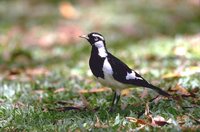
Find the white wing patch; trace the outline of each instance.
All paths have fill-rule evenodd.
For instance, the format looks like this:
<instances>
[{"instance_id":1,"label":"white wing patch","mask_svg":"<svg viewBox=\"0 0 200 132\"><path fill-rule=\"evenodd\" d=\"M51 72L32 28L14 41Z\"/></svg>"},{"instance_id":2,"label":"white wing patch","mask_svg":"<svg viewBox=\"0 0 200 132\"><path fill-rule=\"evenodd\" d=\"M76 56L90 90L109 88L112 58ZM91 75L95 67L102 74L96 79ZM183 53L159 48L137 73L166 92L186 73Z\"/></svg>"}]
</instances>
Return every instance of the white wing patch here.
<instances>
[{"instance_id":1,"label":"white wing patch","mask_svg":"<svg viewBox=\"0 0 200 132\"><path fill-rule=\"evenodd\" d=\"M98 55L101 57L106 57L107 55L107 54L103 41L97 41L99 42L95 42L95 45L98 49Z\"/></svg>"},{"instance_id":2,"label":"white wing patch","mask_svg":"<svg viewBox=\"0 0 200 132\"><path fill-rule=\"evenodd\" d=\"M105 40L104 39L101 35L96 34L92 34L92 36L101 38L101 40Z\"/></svg>"},{"instance_id":3,"label":"white wing patch","mask_svg":"<svg viewBox=\"0 0 200 132\"><path fill-rule=\"evenodd\" d=\"M141 77L137 77L134 71L130 72L132 73L128 73L127 71L126 80L134 79L138 79L143 80Z\"/></svg>"}]
</instances>

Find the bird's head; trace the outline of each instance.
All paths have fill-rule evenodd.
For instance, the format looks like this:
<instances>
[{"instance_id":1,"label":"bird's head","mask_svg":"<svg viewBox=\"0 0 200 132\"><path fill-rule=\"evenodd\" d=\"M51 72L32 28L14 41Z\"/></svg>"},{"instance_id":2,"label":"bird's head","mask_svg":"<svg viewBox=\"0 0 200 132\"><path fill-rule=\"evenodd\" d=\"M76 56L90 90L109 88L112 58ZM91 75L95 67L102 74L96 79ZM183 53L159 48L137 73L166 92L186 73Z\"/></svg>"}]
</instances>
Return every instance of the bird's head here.
<instances>
[{"instance_id":1,"label":"bird's head","mask_svg":"<svg viewBox=\"0 0 200 132\"><path fill-rule=\"evenodd\" d=\"M79 37L84 38L87 40L88 40L88 41L92 46L96 46L98 48L100 46L105 46L105 39L104 38L101 34L94 32L90 33L87 35L83 35Z\"/></svg>"}]
</instances>

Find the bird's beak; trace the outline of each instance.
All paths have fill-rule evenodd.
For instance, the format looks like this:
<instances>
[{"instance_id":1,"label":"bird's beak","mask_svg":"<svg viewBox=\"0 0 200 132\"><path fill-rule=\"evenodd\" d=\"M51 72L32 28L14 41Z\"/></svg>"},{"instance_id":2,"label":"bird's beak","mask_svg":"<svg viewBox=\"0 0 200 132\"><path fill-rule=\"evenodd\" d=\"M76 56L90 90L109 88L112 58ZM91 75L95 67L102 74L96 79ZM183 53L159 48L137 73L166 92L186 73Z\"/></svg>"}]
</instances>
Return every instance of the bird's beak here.
<instances>
[{"instance_id":1,"label":"bird's beak","mask_svg":"<svg viewBox=\"0 0 200 132\"><path fill-rule=\"evenodd\" d=\"M84 38L88 40L90 38L86 35L82 35L78 37Z\"/></svg>"}]
</instances>

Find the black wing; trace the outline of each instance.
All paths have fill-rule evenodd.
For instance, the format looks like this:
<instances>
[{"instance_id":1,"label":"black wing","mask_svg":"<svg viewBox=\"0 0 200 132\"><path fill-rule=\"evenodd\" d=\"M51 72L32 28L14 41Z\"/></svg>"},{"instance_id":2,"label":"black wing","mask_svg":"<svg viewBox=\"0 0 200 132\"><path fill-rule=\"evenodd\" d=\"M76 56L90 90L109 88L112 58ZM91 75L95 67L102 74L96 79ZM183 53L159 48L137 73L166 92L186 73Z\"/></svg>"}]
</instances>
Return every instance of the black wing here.
<instances>
[{"instance_id":1,"label":"black wing","mask_svg":"<svg viewBox=\"0 0 200 132\"><path fill-rule=\"evenodd\" d=\"M124 63L120 60L114 56L112 54L108 53L108 58L107 56L109 63L110 63L113 70L113 75L114 79L118 81L123 83L130 84L138 86L142 86L146 87L149 83L142 77L136 72L131 69ZM135 74L137 78L135 79L131 79L127 80L126 78L127 74L128 71L128 73L135 72ZM140 78L142 79L137 79Z\"/></svg>"},{"instance_id":2,"label":"black wing","mask_svg":"<svg viewBox=\"0 0 200 132\"><path fill-rule=\"evenodd\" d=\"M152 89L156 91L160 94L167 97L171 96L171 95L159 88L153 85L148 82L141 76L136 72L130 69L127 65L117 58L111 54L109 52L108 56L108 60L111 65L111 66L113 70L113 75L114 79L118 81L123 83L130 84L138 86L146 87ZM127 71L128 73L135 72L136 77L135 79L131 79L127 80L126 77L127 75ZM141 79L138 79L139 78Z\"/></svg>"}]
</instances>

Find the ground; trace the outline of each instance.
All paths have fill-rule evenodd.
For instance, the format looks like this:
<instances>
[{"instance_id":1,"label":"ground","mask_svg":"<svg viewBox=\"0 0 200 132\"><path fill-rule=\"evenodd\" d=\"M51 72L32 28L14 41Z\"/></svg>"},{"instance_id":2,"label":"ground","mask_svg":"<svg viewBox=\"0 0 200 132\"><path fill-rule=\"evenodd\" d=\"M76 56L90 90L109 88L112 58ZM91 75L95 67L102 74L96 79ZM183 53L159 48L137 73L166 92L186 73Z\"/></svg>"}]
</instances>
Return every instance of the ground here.
<instances>
[{"instance_id":1,"label":"ground","mask_svg":"<svg viewBox=\"0 0 200 132\"><path fill-rule=\"evenodd\" d=\"M107 0L106 4L99 1L85 1L68 2L52 1L48 2L15 0L10 2L4 1L0 2L1 23L0 38L0 125L1 131L82 131L86 130L103 131L117 131L144 130L155 131L159 130L168 131L195 131L199 130L200 92L200 37L199 30L200 16L198 4L191 0L175 3L171 1L162 3L156 0L152 2L139 1L123 3L119 2L113 3ZM108 49L113 54L125 62L132 68L144 76L150 82L173 95L173 98L158 97L156 92L139 87L135 87L124 91L118 108L113 113L109 112L109 108L111 103L113 94L111 89L104 87L95 80L89 69L88 63L91 47L87 42L79 38L78 36L91 31L97 31L103 34L106 39ZM87 8L89 4L91 8ZM165 8L168 6L172 8Z\"/></svg>"}]
</instances>

